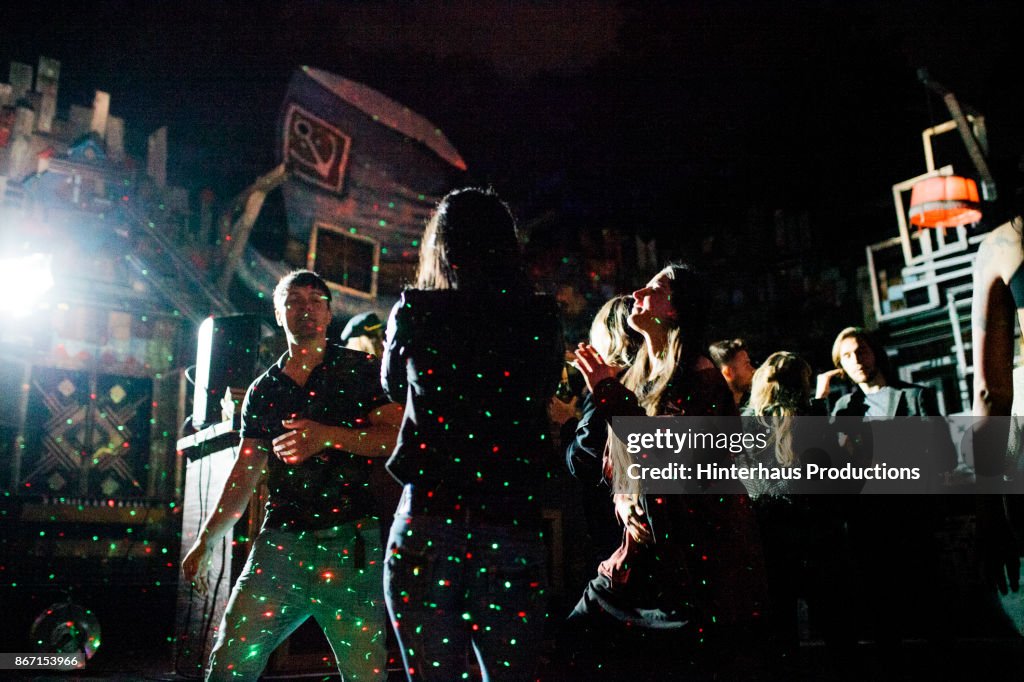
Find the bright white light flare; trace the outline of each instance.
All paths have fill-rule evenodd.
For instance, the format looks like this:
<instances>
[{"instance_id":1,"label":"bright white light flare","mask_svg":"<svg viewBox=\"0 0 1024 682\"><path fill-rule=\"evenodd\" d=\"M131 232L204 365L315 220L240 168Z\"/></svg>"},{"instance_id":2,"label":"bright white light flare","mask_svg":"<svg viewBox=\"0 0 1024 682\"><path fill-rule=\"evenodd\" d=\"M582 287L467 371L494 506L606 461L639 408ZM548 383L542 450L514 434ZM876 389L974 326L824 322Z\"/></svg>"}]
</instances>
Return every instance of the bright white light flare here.
<instances>
[{"instance_id":1,"label":"bright white light flare","mask_svg":"<svg viewBox=\"0 0 1024 682\"><path fill-rule=\"evenodd\" d=\"M52 270L52 255L39 253L29 255L0 258L0 314L16 317L24 317L30 314L41 299L54 285Z\"/></svg>"}]
</instances>

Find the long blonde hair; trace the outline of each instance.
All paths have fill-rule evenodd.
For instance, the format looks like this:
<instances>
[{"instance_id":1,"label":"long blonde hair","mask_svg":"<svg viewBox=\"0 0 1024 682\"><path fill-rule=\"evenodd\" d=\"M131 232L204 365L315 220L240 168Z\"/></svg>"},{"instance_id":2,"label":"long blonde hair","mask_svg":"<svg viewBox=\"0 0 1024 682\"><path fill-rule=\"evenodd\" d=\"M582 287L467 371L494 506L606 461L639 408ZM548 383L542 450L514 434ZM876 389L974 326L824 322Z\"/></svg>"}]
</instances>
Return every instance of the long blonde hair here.
<instances>
[{"instance_id":1,"label":"long blonde hair","mask_svg":"<svg viewBox=\"0 0 1024 682\"><path fill-rule=\"evenodd\" d=\"M652 358L647 344L642 344L635 360L621 379L623 386L633 392L647 416L656 416L662 412L666 390L678 372L691 368L695 363L706 323L706 305L703 288L694 270L686 264L669 264L652 279L665 275L669 278L670 300L676 313L675 318L661 320L667 327L666 347L658 358ZM618 493L640 494L640 483L627 475L629 465L634 463L621 440L609 428L608 435L608 448L613 470L613 489Z\"/></svg>"},{"instance_id":2,"label":"long blonde hair","mask_svg":"<svg viewBox=\"0 0 1024 682\"><path fill-rule=\"evenodd\" d=\"M620 367L627 367L632 364L643 342L643 336L628 326L628 319L631 309L632 296L618 295L606 302L597 312L590 328L589 337L590 343L605 360L608 364Z\"/></svg>"},{"instance_id":3,"label":"long blonde hair","mask_svg":"<svg viewBox=\"0 0 1024 682\"><path fill-rule=\"evenodd\" d=\"M776 460L784 467L790 467L797 463L792 445L794 424L793 418L806 412L810 401L812 372L808 363L793 353L782 351L772 354L756 371L753 376L749 406L762 423L771 429L771 440L774 444Z\"/></svg>"},{"instance_id":4,"label":"long blonde hair","mask_svg":"<svg viewBox=\"0 0 1024 682\"><path fill-rule=\"evenodd\" d=\"M673 376L681 365L682 354L682 344L678 327L669 330L666 350L658 360L651 359L647 345L643 344L635 361L621 378L622 384L636 395L638 404L643 408L647 416L658 416L662 407L662 398ZM628 453L624 444L609 427L608 432L608 449L612 465L613 487L615 492L639 495L641 489L640 482L628 476L628 467L635 462L633 456Z\"/></svg>"},{"instance_id":5,"label":"long blonde hair","mask_svg":"<svg viewBox=\"0 0 1024 682\"><path fill-rule=\"evenodd\" d=\"M373 336L362 335L350 337L345 343L346 348L362 352L375 357L381 357L383 354L383 342L378 335Z\"/></svg>"}]
</instances>

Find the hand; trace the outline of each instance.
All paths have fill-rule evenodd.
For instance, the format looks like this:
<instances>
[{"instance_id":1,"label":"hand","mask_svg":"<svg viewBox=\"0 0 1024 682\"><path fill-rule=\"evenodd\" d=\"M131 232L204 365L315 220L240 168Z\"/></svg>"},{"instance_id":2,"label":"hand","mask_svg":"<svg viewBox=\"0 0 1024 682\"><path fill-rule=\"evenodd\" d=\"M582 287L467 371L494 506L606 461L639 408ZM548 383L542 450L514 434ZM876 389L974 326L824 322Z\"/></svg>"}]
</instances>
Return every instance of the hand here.
<instances>
[{"instance_id":1,"label":"hand","mask_svg":"<svg viewBox=\"0 0 1024 682\"><path fill-rule=\"evenodd\" d=\"M198 594L205 595L208 590L207 576L212 562L212 557L208 548L205 531L201 531L199 536L182 561L182 571L185 579L191 583Z\"/></svg>"},{"instance_id":2,"label":"hand","mask_svg":"<svg viewBox=\"0 0 1024 682\"><path fill-rule=\"evenodd\" d=\"M855 433L849 433L839 432L837 435L837 441L839 446L845 453L850 462L859 467L869 466L873 460L873 441L869 434L863 432Z\"/></svg>"},{"instance_id":3,"label":"hand","mask_svg":"<svg viewBox=\"0 0 1024 682\"><path fill-rule=\"evenodd\" d=\"M565 402L557 397L552 397L548 404L547 408L549 419L560 426L576 416L576 409L578 398L574 395L569 402Z\"/></svg>"},{"instance_id":4,"label":"hand","mask_svg":"<svg viewBox=\"0 0 1024 682\"><path fill-rule=\"evenodd\" d=\"M608 364L592 346L581 343L577 349L575 366L579 369L585 380L588 388L593 392L595 386L607 378L617 379L619 368Z\"/></svg>"},{"instance_id":5,"label":"hand","mask_svg":"<svg viewBox=\"0 0 1024 682\"><path fill-rule=\"evenodd\" d=\"M300 464L333 445L327 440L323 425L307 419L282 420L283 426L291 430L279 436L272 441L274 455L287 464L296 465Z\"/></svg>"},{"instance_id":6,"label":"hand","mask_svg":"<svg viewBox=\"0 0 1024 682\"><path fill-rule=\"evenodd\" d=\"M640 544L649 544L653 542L654 537L646 520L643 509L638 503L636 496L625 494L615 494L614 501L616 514L633 540Z\"/></svg>"},{"instance_id":7,"label":"hand","mask_svg":"<svg viewBox=\"0 0 1024 682\"><path fill-rule=\"evenodd\" d=\"M820 399L826 398L829 394L831 381L835 378L843 375L843 370L838 368L817 375L815 398Z\"/></svg>"}]
</instances>

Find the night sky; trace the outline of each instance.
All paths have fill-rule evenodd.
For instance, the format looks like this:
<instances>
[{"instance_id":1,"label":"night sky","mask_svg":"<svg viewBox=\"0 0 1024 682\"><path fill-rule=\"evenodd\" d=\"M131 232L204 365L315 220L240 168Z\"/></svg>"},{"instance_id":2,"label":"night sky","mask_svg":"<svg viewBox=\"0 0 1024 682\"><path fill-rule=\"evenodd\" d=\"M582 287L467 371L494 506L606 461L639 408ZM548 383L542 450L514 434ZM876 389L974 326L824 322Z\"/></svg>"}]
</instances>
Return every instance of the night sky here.
<instances>
[{"instance_id":1,"label":"night sky","mask_svg":"<svg viewBox=\"0 0 1024 682\"><path fill-rule=\"evenodd\" d=\"M292 69L304 63L368 84L425 115L442 129L468 161L473 180L492 183L529 217L552 211L588 224L636 224L665 237L739 219L748 205L808 209L840 227L857 231L857 242L895 235L889 187L925 170L919 131L949 118L942 102L915 81L920 66L987 116L994 169L1006 179L1024 150L1024 98L1020 90L1022 2L683 2L664 5L616 2L451 2L161 2L5 3L0 12L0 70L12 59L35 65L40 54L62 61L59 109L90 104L95 88L112 93L111 112L126 119L130 146L141 154L146 134L164 123L170 127L171 180L194 189L209 185L221 197L231 197L273 164L275 121ZM955 133L937 147L938 161L971 172Z\"/></svg>"}]
</instances>

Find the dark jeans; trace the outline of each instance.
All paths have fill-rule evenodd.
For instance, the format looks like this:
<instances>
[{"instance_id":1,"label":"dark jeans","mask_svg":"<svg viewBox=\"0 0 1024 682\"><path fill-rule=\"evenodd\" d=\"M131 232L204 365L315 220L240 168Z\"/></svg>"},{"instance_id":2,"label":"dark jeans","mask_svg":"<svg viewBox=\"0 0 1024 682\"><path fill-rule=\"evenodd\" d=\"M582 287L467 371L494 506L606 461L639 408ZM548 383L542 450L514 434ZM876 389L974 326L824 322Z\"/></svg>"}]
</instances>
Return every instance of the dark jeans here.
<instances>
[{"instance_id":1,"label":"dark jeans","mask_svg":"<svg viewBox=\"0 0 1024 682\"><path fill-rule=\"evenodd\" d=\"M484 681L532 679L545 623L546 597L546 547L541 532L464 519L450 519L442 516L396 513L388 544L384 575L386 602L401 650L409 680L458 680L468 670L467 653L472 647Z\"/></svg>"}]
</instances>

